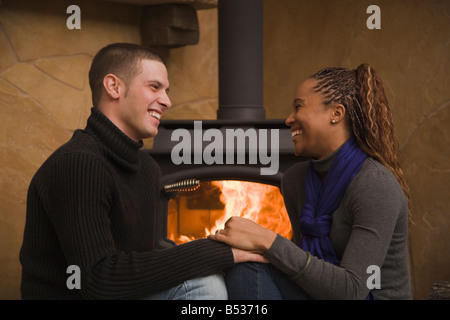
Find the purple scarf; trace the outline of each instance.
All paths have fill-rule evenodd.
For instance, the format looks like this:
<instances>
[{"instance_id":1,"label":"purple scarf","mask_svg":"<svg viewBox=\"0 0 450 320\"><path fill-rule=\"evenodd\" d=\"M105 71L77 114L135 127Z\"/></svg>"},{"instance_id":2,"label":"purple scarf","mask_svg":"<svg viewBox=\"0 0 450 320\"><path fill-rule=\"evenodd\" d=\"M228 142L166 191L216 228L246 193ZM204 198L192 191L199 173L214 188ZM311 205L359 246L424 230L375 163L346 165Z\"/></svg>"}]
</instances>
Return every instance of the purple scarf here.
<instances>
[{"instance_id":1,"label":"purple scarf","mask_svg":"<svg viewBox=\"0 0 450 320\"><path fill-rule=\"evenodd\" d=\"M355 138L351 137L341 148L335 158L323 184L322 183L313 167L311 162L309 166L305 183L305 203L302 208L299 219L299 223L303 238L300 243L300 247L304 250L318 257L335 265L340 265L340 261L336 256L334 248L329 238L332 221L332 214L338 207L350 182L359 171L368 154L361 150Z\"/></svg>"}]
</instances>

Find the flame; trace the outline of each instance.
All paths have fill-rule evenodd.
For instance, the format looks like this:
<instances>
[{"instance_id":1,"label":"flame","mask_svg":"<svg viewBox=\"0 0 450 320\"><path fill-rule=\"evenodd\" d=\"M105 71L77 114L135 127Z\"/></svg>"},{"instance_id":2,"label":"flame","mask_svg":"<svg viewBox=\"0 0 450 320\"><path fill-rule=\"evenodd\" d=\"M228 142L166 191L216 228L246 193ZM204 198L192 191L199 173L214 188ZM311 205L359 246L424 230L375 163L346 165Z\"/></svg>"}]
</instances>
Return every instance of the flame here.
<instances>
[{"instance_id":1,"label":"flame","mask_svg":"<svg viewBox=\"0 0 450 320\"><path fill-rule=\"evenodd\" d=\"M249 219L254 221L260 225L277 233L289 239L292 237L292 229L282 196L277 187L265 184L249 182L222 180L224 181L213 181L212 184L221 190L220 200L225 206L222 216L217 219L211 228L205 227L205 237L210 234L214 233L218 229L222 229L226 221L233 216L237 216ZM172 232L168 238L178 243L185 243L193 240L196 238L185 235L181 235L177 240Z\"/></svg>"}]
</instances>

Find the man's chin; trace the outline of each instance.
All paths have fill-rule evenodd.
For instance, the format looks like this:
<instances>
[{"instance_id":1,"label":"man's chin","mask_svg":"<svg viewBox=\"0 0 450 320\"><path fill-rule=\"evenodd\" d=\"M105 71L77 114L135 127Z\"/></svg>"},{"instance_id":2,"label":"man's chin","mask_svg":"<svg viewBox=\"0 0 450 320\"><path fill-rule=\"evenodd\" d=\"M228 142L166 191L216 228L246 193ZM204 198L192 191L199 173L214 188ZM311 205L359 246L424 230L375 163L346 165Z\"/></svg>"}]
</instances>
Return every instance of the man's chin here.
<instances>
[{"instance_id":1,"label":"man's chin","mask_svg":"<svg viewBox=\"0 0 450 320\"><path fill-rule=\"evenodd\" d=\"M154 138L158 133L158 129L154 129L154 130L148 132L144 135L142 136L144 136L143 139L145 139Z\"/></svg>"}]
</instances>

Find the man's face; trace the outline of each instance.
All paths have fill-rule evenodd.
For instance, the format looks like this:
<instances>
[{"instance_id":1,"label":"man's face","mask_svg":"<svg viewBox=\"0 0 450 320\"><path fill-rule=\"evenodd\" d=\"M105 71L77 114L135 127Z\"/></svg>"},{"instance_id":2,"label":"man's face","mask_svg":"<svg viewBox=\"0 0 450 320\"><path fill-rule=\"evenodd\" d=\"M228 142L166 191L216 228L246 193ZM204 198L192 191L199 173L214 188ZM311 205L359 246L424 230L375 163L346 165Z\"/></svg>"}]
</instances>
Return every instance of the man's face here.
<instances>
[{"instance_id":1,"label":"man's face","mask_svg":"<svg viewBox=\"0 0 450 320\"><path fill-rule=\"evenodd\" d=\"M141 60L141 72L128 84L127 91L123 98L120 108L119 120L121 124L120 128L124 133L135 141L139 141L146 138L153 137L157 134L161 116L166 109L171 107L171 102L168 96L169 85L167 69L163 63L152 60Z\"/></svg>"}]
</instances>

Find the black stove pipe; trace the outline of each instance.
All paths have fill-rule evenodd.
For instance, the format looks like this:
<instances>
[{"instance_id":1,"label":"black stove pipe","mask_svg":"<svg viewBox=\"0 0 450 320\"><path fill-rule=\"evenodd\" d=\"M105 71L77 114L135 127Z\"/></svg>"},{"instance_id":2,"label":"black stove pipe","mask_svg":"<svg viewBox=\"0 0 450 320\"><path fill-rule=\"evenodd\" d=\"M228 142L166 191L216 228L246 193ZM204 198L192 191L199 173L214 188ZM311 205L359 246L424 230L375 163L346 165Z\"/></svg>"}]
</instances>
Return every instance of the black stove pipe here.
<instances>
[{"instance_id":1,"label":"black stove pipe","mask_svg":"<svg viewBox=\"0 0 450 320\"><path fill-rule=\"evenodd\" d=\"M219 107L217 113L217 120L202 120L202 138L204 132L209 129L219 129L224 134L227 129L254 129L259 136L259 130L279 130L279 141L277 150L279 157L279 168L280 174L300 159L294 156L290 130L285 124L285 119L266 119L263 101L263 0L218 0L218 35ZM172 140L173 132L178 129L184 129L189 133L187 138L194 138L194 120L161 120L157 135L154 139L153 149L148 150L161 167L163 175L168 177L166 183L172 183L180 181L181 177L175 177L183 171L196 169L203 170L214 177L223 170L235 170L235 178L243 177L252 181L253 176L245 173L245 168L266 166L259 162L255 164L246 163L242 171L235 163L215 164L196 163L194 154L204 149L208 141L196 142L202 145L196 149L191 145L194 158L191 162L175 165L171 159L172 152L180 140ZM267 181L271 176L259 177L260 181ZM249 147L246 140L246 153ZM225 143L223 153L227 152ZM273 145L267 141L269 148ZM280 182L279 175L275 175Z\"/></svg>"},{"instance_id":2,"label":"black stove pipe","mask_svg":"<svg viewBox=\"0 0 450 320\"><path fill-rule=\"evenodd\" d=\"M221 120L236 119L251 121L265 119L265 111L263 105L263 0L219 0L218 7L218 39L219 45L218 49L219 69L219 108L216 117Z\"/></svg>"}]
</instances>

